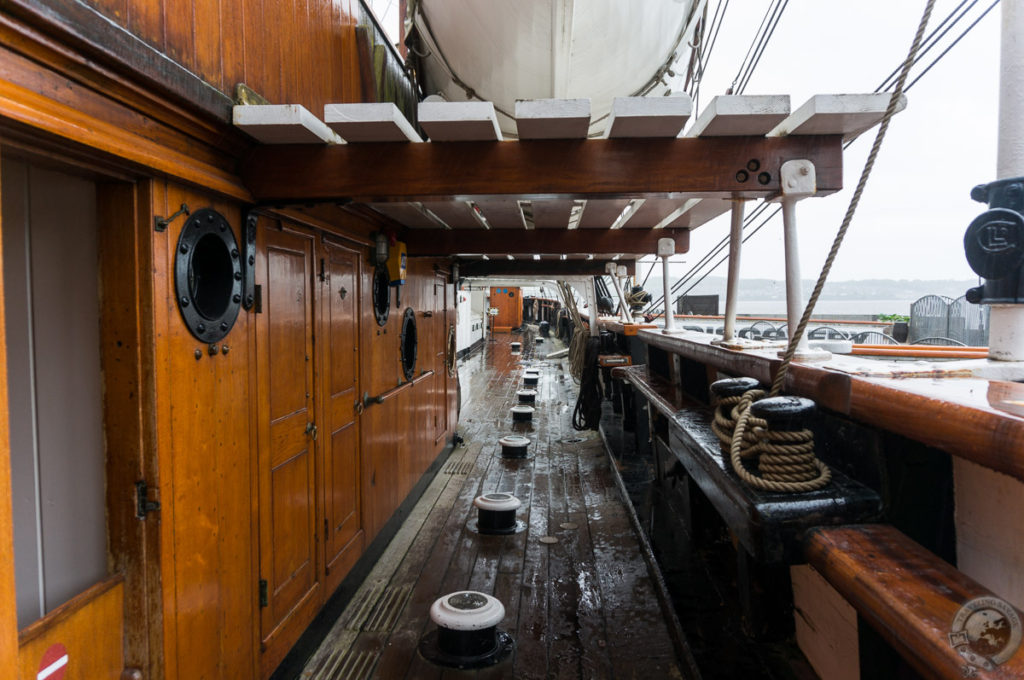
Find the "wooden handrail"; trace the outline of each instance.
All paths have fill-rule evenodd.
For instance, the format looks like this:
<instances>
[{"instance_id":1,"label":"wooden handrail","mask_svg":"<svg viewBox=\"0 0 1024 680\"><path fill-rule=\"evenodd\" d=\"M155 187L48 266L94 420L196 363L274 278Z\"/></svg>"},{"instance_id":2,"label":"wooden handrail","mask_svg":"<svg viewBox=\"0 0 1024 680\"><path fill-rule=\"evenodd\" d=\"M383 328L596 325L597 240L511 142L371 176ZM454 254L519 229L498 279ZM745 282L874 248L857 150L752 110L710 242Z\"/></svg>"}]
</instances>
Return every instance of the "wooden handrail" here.
<instances>
[{"instance_id":1,"label":"wooden handrail","mask_svg":"<svg viewBox=\"0 0 1024 680\"><path fill-rule=\"evenodd\" d=\"M965 603L979 597L998 597L894 528L886 525L857 525L812 530L808 536L805 549L808 562L919 672L925 676L952 679L965 677L963 670L968 662L951 643L949 635L958 632L958 614ZM977 668L977 678L1024 678L1024 645L1007 660L990 671Z\"/></svg>"}]
</instances>

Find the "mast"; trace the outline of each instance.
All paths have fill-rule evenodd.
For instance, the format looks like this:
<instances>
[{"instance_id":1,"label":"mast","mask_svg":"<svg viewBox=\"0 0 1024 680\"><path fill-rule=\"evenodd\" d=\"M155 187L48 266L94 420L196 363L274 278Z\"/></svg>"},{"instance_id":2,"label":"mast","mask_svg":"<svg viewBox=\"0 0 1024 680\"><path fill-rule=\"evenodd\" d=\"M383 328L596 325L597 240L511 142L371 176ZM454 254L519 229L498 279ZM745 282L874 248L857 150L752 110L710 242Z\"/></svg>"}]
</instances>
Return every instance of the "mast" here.
<instances>
[{"instance_id":1,"label":"mast","mask_svg":"<svg viewBox=\"0 0 1024 680\"><path fill-rule=\"evenodd\" d=\"M1001 4L1002 25L1001 30L1000 81L997 168L997 180L1024 176L1024 8L1020 0L1003 0ZM1024 304L992 304L990 314L990 358L994 359L1018 361L1024 360Z\"/></svg>"}]
</instances>

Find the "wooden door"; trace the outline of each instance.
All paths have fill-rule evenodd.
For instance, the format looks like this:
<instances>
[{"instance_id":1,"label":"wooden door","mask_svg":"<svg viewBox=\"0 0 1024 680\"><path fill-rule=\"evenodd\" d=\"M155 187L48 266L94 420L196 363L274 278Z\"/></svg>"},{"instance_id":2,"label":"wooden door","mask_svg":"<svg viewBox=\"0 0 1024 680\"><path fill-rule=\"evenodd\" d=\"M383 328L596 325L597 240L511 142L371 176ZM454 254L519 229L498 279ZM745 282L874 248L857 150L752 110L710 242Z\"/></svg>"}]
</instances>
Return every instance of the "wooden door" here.
<instances>
[{"instance_id":1,"label":"wooden door","mask_svg":"<svg viewBox=\"0 0 1024 680\"><path fill-rule=\"evenodd\" d=\"M321 443L323 462L323 480L326 592L331 592L340 582L362 550L363 535L359 491L360 453L359 423L356 405L360 400L358 373L359 303L360 260L356 252L325 240L321 252L321 315L319 352L322 358L322 381L324 398Z\"/></svg>"},{"instance_id":2,"label":"wooden door","mask_svg":"<svg viewBox=\"0 0 1024 680\"><path fill-rule=\"evenodd\" d=\"M261 287L261 313L256 314L257 388L259 553L262 657L261 664L264 677L275 668L315 614L323 596L317 567L316 510L314 447L317 433L314 417L313 331L314 327L312 282L314 237L310 234L267 226L264 221L258 233L256 284Z\"/></svg>"},{"instance_id":3,"label":"wooden door","mask_svg":"<svg viewBox=\"0 0 1024 680\"><path fill-rule=\"evenodd\" d=\"M447 322L446 303L447 275L436 275L433 286L431 347L434 349L433 368L435 372L434 381L434 402L433 406L434 420L434 441L436 446L444 436L448 427L446 349L447 351Z\"/></svg>"}]
</instances>

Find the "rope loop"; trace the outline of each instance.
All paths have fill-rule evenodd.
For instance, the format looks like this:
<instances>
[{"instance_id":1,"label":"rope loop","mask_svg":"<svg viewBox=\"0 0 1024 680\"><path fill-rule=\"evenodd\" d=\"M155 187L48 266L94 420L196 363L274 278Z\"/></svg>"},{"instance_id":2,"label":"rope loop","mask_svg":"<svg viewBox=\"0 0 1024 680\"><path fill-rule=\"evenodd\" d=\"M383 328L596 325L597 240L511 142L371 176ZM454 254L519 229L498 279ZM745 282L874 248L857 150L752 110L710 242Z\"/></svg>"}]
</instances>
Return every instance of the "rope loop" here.
<instances>
[{"instance_id":1,"label":"rope loop","mask_svg":"<svg viewBox=\"0 0 1024 680\"><path fill-rule=\"evenodd\" d=\"M757 489L786 493L805 492L822 488L831 481L831 472L827 465L818 460L814 452L813 433L808 429L793 431L777 431L769 429L766 421L753 415L750 408L755 401L768 395L764 390L748 390L741 397L724 397L717 403L712 429L725 446L724 436L730 421L733 425L728 445L728 451L733 469L743 482ZM744 460L756 462L756 474L747 467ZM722 412L731 406L728 419Z\"/></svg>"}]
</instances>

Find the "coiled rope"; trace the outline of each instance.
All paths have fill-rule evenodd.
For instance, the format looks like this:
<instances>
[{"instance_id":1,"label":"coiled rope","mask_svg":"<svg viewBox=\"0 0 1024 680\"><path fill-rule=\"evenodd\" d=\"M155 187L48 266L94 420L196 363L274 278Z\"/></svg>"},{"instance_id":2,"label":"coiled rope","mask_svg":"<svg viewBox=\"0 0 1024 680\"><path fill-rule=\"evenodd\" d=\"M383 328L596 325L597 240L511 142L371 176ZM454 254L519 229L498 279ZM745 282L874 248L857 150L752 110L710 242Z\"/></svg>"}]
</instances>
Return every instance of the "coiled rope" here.
<instances>
[{"instance_id":1,"label":"coiled rope","mask_svg":"<svg viewBox=\"0 0 1024 680\"><path fill-rule=\"evenodd\" d=\"M744 482L756 488L779 492L798 492L814 490L827 485L831 479L830 469L814 456L813 437L809 430L777 432L767 429L767 423L751 414L750 405L764 394L759 389L744 393L730 414L735 423L730 443L730 461L735 472ZM798 326L792 334L781 364L775 376L768 396L777 396L781 391L791 363L855 213L891 121L903 92L910 71L915 59L936 0L927 0L912 44L904 63L854 193ZM743 459L756 457L758 461L758 476L745 467ZM748 428L753 437L754 444L748 438Z\"/></svg>"}]
</instances>

